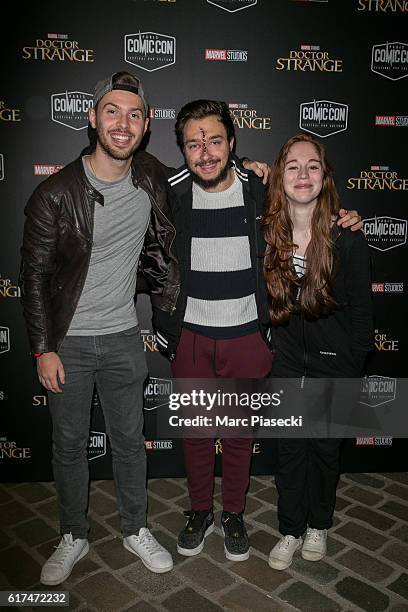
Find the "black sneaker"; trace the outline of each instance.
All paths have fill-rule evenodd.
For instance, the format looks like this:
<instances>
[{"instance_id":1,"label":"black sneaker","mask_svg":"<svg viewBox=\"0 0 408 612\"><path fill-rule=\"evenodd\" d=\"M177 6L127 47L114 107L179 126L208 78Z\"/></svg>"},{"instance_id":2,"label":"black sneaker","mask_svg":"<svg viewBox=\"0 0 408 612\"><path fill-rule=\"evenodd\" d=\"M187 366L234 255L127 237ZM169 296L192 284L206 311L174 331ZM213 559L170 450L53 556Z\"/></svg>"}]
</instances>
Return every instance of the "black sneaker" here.
<instances>
[{"instance_id":1,"label":"black sneaker","mask_svg":"<svg viewBox=\"0 0 408 612\"><path fill-rule=\"evenodd\" d=\"M214 519L213 512L210 510L199 511L201 510L190 510L183 513L189 518L186 524L178 537L177 551L182 555L187 556L193 556L199 554L202 550L204 546L204 538L214 531Z\"/></svg>"},{"instance_id":2,"label":"black sneaker","mask_svg":"<svg viewBox=\"0 0 408 612\"><path fill-rule=\"evenodd\" d=\"M221 519L223 534L224 532L224 550L227 559L234 561L243 561L249 559L249 541L244 522L242 513L232 513L223 511Z\"/></svg>"}]
</instances>

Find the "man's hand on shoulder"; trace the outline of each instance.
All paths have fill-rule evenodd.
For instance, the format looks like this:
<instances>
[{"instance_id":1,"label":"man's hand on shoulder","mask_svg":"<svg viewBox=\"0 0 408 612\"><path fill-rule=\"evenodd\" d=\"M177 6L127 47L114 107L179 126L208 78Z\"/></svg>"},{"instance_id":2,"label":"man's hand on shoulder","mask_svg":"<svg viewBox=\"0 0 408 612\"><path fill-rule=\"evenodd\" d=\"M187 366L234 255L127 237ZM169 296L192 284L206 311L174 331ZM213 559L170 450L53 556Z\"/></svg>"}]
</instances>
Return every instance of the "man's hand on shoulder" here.
<instances>
[{"instance_id":1,"label":"man's hand on shoulder","mask_svg":"<svg viewBox=\"0 0 408 612\"><path fill-rule=\"evenodd\" d=\"M65 384L65 373L63 364L57 353L53 352L49 352L47 353L42 353L37 359L37 371L40 383L48 390L54 393L61 393L62 391L59 385Z\"/></svg>"},{"instance_id":2,"label":"man's hand on shoulder","mask_svg":"<svg viewBox=\"0 0 408 612\"><path fill-rule=\"evenodd\" d=\"M245 158L243 162L243 166L248 170L253 171L258 177L262 178L262 182L266 185L267 183L270 171L270 166L265 162L255 161Z\"/></svg>"},{"instance_id":3,"label":"man's hand on shoulder","mask_svg":"<svg viewBox=\"0 0 408 612\"><path fill-rule=\"evenodd\" d=\"M339 218L336 224L344 228L350 227L351 231L355 231L363 229L363 223L361 217L358 212L353 210L349 211L343 208L339 210Z\"/></svg>"}]
</instances>

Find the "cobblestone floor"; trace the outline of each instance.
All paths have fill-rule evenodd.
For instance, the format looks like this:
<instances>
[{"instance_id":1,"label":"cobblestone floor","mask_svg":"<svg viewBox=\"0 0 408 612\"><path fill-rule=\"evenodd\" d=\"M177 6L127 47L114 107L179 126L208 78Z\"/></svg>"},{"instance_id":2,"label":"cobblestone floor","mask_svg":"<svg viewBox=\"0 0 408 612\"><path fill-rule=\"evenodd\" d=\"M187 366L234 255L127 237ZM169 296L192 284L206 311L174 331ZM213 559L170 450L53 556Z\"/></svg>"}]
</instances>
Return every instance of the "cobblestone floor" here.
<instances>
[{"instance_id":1,"label":"cobblestone floor","mask_svg":"<svg viewBox=\"0 0 408 612\"><path fill-rule=\"evenodd\" d=\"M185 479L153 479L149 485L149 525L156 536L174 555L174 571L160 575L149 572L138 559L122 547L113 481L95 481L91 485L90 514L91 520L90 553L76 565L69 579L57 589L70 591L70 610L149 612L156 611L187 612L213 612L221 610L260 612L270 611L335 612L350 612L354 610L408 612L408 473L383 473L378 474L344 474L339 483L334 527L330 531L328 557L317 563L304 561L298 553L290 569L281 572L270 569L267 564L268 553L278 538L276 511L277 493L271 477L253 476L247 500L246 519L252 545L250 560L236 564L225 559L219 526L206 540L204 551L196 557L186 558L176 553L176 537L185 520L183 510L189 508ZM40 567L58 541L56 497L52 483L30 483L0 485L0 589L44 589L39 583ZM218 527L220 518L220 485L217 479L215 495Z\"/></svg>"}]
</instances>

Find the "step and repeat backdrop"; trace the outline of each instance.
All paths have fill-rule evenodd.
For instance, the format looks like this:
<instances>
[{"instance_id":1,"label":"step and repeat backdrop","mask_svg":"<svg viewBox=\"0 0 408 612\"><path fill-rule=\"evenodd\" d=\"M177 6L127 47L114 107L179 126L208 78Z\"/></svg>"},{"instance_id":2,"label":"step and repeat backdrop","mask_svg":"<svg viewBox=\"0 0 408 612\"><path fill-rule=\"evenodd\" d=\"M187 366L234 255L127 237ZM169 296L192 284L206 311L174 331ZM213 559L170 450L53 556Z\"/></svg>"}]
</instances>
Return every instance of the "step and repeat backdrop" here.
<instances>
[{"instance_id":1,"label":"step and repeat backdrop","mask_svg":"<svg viewBox=\"0 0 408 612\"><path fill-rule=\"evenodd\" d=\"M235 123L238 155L272 162L282 144L296 132L307 131L322 139L333 164L343 205L361 212L373 261L372 297L375 305L375 350L367 371L373 383L380 383L385 391L381 400L391 407L398 377L406 376L407 350L406 296L407 292L407 209L408 175L406 145L408 134L408 0L171 0L67 1L56 3L47 0L20 6L21 18L3 26L1 49L3 72L0 90L0 193L1 197L0 284L0 458L3 480L45 480L51 478L51 427L45 392L39 385L30 355L19 299L18 276L25 203L35 186L78 156L88 143L87 118L95 82L119 70L129 70L142 79L150 104L150 131L145 143L148 151L170 166L178 167L183 159L175 144L174 125L177 112L187 101L199 98L223 99L228 103ZM151 378L146 390L146 443L150 476L184 476L183 456L180 440L158 439L156 431L157 398L169 388L170 368L159 354L151 325L149 299L141 295L137 305ZM400 471L408 468L405 440L385 436L346 440L342 456L342 471ZM89 449L91 475L96 478L111 478L110 451L98 398L95 391ZM253 473L274 473L274 440L257 440L253 450ZM222 440L216 440L213 448L219 459L222 454Z\"/></svg>"}]
</instances>

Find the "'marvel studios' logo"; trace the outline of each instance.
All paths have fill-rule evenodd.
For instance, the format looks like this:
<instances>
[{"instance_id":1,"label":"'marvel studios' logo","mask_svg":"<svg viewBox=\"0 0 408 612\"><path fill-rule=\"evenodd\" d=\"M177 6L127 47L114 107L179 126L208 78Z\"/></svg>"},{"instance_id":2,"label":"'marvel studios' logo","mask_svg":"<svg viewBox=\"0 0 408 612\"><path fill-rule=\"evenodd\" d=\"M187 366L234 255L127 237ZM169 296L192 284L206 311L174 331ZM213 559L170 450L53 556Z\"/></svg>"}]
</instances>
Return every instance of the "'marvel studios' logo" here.
<instances>
[{"instance_id":1,"label":"'marvel studios' logo","mask_svg":"<svg viewBox=\"0 0 408 612\"><path fill-rule=\"evenodd\" d=\"M408 127L408 115L375 115L375 126L388 127Z\"/></svg>"},{"instance_id":2,"label":"'marvel studios' logo","mask_svg":"<svg viewBox=\"0 0 408 612\"><path fill-rule=\"evenodd\" d=\"M300 106L300 120L299 124L301 129L305 131L324 138L329 136L346 130L348 123L348 105L326 100L315 100L311 102L302 103Z\"/></svg>"},{"instance_id":3,"label":"'marvel studios' logo","mask_svg":"<svg viewBox=\"0 0 408 612\"><path fill-rule=\"evenodd\" d=\"M125 35L124 42L125 47L124 52L124 58L126 62L150 72L175 64L176 58L176 39L172 36L151 32L140 32L138 33Z\"/></svg>"},{"instance_id":4,"label":"'marvel studios' logo","mask_svg":"<svg viewBox=\"0 0 408 612\"><path fill-rule=\"evenodd\" d=\"M371 69L373 72L391 80L398 80L408 76L408 44L400 42L388 42L385 43L372 46L372 54Z\"/></svg>"},{"instance_id":5,"label":"'marvel studios' logo","mask_svg":"<svg viewBox=\"0 0 408 612\"><path fill-rule=\"evenodd\" d=\"M372 293L389 294L399 294L404 293L404 282L372 282Z\"/></svg>"},{"instance_id":6,"label":"'marvel studios' logo","mask_svg":"<svg viewBox=\"0 0 408 612\"><path fill-rule=\"evenodd\" d=\"M49 176L55 173L56 173L64 167L63 165L59 164L34 164L33 166L33 170L34 176Z\"/></svg>"},{"instance_id":7,"label":"'marvel studios' logo","mask_svg":"<svg viewBox=\"0 0 408 612\"><path fill-rule=\"evenodd\" d=\"M75 130L81 130L87 128L88 124L88 111L93 105L93 98L92 94L76 91L66 92L51 95L51 117L53 121Z\"/></svg>"},{"instance_id":8,"label":"'marvel studios' logo","mask_svg":"<svg viewBox=\"0 0 408 612\"><path fill-rule=\"evenodd\" d=\"M150 119L167 119L172 120L176 119L176 109L172 108L154 108L150 107L149 110L149 115Z\"/></svg>"}]
</instances>

